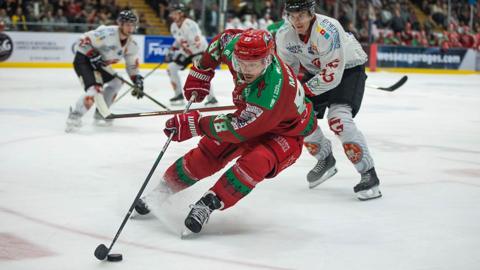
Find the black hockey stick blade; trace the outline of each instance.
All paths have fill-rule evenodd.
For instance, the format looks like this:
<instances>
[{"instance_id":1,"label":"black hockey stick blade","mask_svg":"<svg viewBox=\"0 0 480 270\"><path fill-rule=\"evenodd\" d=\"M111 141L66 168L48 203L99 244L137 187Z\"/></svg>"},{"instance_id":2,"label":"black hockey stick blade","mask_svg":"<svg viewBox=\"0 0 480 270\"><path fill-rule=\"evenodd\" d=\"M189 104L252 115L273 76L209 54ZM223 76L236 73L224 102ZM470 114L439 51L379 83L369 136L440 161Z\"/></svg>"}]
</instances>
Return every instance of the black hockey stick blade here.
<instances>
[{"instance_id":1,"label":"black hockey stick blade","mask_svg":"<svg viewBox=\"0 0 480 270\"><path fill-rule=\"evenodd\" d=\"M378 87L376 88L380 90L392 92L396 90L402 86L407 82L408 78L409 77L405 75L397 82L389 87Z\"/></svg>"}]
</instances>

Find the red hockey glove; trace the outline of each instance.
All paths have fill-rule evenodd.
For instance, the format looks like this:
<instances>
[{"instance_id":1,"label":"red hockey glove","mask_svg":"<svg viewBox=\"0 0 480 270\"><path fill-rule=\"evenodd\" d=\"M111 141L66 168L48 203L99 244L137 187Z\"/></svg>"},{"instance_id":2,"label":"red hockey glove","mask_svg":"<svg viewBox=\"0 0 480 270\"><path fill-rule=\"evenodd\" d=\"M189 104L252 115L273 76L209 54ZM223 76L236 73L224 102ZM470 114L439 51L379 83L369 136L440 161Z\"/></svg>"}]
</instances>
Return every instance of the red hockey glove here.
<instances>
[{"instance_id":1,"label":"red hockey glove","mask_svg":"<svg viewBox=\"0 0 480 270\"><path fill-rule=\"evenodd\" d=\"M184 95L186 100L190 100L191 96L192 96L193 92L197 92L197 96L194 102L202 102L209 93L210 89L210 82L214 75L214 70L205 70L199 69L194 66L192 66L191 70L188 76L184 86Z\"/></svg>"},{"instance_id":2,"label":"red hockey glove","mask_svg":"<svg viewBox=\"0 0 480 270\"><path fill-rule=\"evenodd\" d=\"M190 111L190 112L178 114L168 120L165 125L164 133L169 137L172 132L176 132L172 138L173 141L181 142L189 139L195 136L202 135L199 128L199 123L200 115L198 111Z\"/></svg>"}]
</instances>

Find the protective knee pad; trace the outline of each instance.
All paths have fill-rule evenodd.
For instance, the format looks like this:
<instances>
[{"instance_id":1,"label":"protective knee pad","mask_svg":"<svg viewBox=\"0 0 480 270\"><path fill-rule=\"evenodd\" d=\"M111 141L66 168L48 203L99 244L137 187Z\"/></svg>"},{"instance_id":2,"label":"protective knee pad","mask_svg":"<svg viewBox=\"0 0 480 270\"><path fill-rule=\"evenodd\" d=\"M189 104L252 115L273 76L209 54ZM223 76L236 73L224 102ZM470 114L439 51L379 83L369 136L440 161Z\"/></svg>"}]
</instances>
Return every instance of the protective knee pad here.
<instances>
[{"instance_id":1,"label":"protective knee pad","mask_svg":"<svg viewBox=\"0 0 480 270\"><path fill-rule=\"evenodd\" d=\"M105 101L108 106L110 106L115 98L117 94L121 88L123 83L120 79L116 78L112 80L111 80L104 89L104 93L103 91Z\"/></svg>"},{"instance_id":2,"label":"protective knee pad","mask_svg":"<svg viewBox=\"0 0 480 270\"><path fill-rule=\"evenodd\" d=\"M318 160L324 160L332 151L331 143L329 139L325 137L319 126L316 127L316 128L309 136L305 137L304 142L304 146L307 148L308 152Z\"/></svg>"},{"instance_id":3,"label":"protective knee pad","mask_svg":"<svg viewBox=\"0 0 480 270\"><path fill-rule=\"evenodd\" d=\"M230 168L225 172L211 189L220 199L224 203L224 207L222 210L226 209L236 204L240 200L252 191L255 186L266 178L266 176L272 172L276 163L276 157L271 151L264 147L257 147L256 151L252 151L241 157L237 161L235 165Z\"/></svg>"},{"instance_id":4,"label":"protective knee pad","mask_svg":"<svg viewBox=\"0 0 480 270\"><path fill-rule=\"evenodd\" d=\"M338 104L333 104L330 109L328 115L328 121L330 128L337 136L341 140L345 153L348 158L354 165L358 172L362 173L374 167L373 159L370 154L364 136L356 126L353 119L351 109L348 105Z\"/></svg>"}]
</instances>

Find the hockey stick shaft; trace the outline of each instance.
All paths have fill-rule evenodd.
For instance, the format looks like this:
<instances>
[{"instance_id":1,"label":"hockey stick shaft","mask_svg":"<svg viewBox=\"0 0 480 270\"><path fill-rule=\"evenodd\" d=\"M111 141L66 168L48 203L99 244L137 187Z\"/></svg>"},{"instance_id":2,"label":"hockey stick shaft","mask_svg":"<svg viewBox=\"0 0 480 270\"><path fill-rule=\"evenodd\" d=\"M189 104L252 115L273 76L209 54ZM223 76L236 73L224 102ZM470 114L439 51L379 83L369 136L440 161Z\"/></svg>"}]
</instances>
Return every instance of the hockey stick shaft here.
<instances>
[{"instance_id":1,"label":"hockey stick shaft","mask_svg":"<svg viewBox=\"0 0 480 270\"><path fill-rule=\"evenodd\" d=\"M122 222L113 240L108 249L107 255L109 254L113 246L119 237L123 229L130 217L136 204L146 187L163 156L167 149L172 139L176 132L172 132L168 138L166 142L154 163L141 187L129 209L129 210ZM194 93L185 108L182 112L184 113L188 111L191 105L196 97L196 93Z\"/></svg>"},{"instance_id":2,"label":"hockey stick shaft","mask_svg":"<svg viewBox=\"0 0 480 270\"><path fill-rule=\"evenodd\" d=\"M134 89L134 87L130 87L128 90L123 93L117 98L116 98L112 104L112 105L116 103L124 97ZM144 76L145 80L147 78L160 67L163 63L160 63L156 66Z\"/></svg>"},{"instance_id":3,"label":"hockey stick shaft","mask_svg":"<svg viewBox=\"0 0 480 270\"><path fill-rule=\"evenodd\" d=\"M158 111L148 112L138 113L116 114L110 114L105 118L107 119L128 118L145 117L150 116L154 116L171 115L181 113L184 111L182 110L173 110L169 111ZM234 106L219 106L217 107L209 107L194 109L200 112L222 111L225 110L234 110L237 108Z\"/></svg>"},{"instance_id":4,"label":"hockey stick shaft","mask_svg":"<svg viewBox=\"0 0 480 270\"><path fill-rule=\"evenodd\" d=\"M138 88L136 85L128 81L121 76L117 73L112 70L113 71L109 71L112 69L108 69L104 67L101 68L106 72L119 79L124 83L133 88ZM170 110L169 108L152 97L143 91L139 89L145 96L153 102L160 106L168 111Z\"/></svg>"}]
</instances>

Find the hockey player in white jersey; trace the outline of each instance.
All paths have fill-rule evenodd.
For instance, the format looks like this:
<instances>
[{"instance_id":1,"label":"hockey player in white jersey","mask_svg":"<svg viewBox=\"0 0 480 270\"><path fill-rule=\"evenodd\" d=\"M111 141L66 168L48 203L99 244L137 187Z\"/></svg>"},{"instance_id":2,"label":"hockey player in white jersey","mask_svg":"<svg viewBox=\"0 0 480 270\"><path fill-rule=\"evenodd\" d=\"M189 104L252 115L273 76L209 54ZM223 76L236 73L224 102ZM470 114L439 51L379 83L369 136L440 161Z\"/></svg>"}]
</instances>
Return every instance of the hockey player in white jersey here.
<instances>
[{"instance_id":1,"label":"hockey player in white jersey","mask_svg":"<svg viewBox=\"0 0 480 270\"><path fill-rule=\"evenodd\" d=\"M167 69L174 92L174 97L169 100L174 105L184 105L184 98L182 92L182 85L179 74L179 70L184 70L187 66L198 60L206 49L208 45L207 41L196 22L186 17L186 6L182 3L175 3L170 5L170 17L173 21L170 27L170 31L175 40L165 57L165 62L169 63ZM212 105L218 103L211 89L210 92L205 105Z\"/></svg>"},{"instance_id":2,"label":"hockey player in white jersey","mask_svg":"<svg viewBox=\"0 0 480 270\"><path fill-rule=\"evenodd\" d=\"M94 105L94 96L98 93L102 94L108 107L111 105L116 95L122 86L122 82L104 70L103 69L122 60L124 57L126 66L126 70L133 82L137 85L138 89L133 90L131 94L139 98L143 97L143 77L139 74L138 46L132 36L136 28L138 20L137 16L130 10L125 10L120 12L117 22L118 26L101 26L94 30L85 33L76 47L76 54L73 62L75 71L81 82L84 88L85 92L70 109L69 115L67 121L66 132L71 132L77 129L81 126L81 117ZM104 121L107 125L111 124L111 120L106 122L97 110L94 116L96 123Z\"/></svg>"},{"instance_id":3,"label":"hockey player in white jersey","mask_svg":"<svg viewBox=\"0 0 480 270\"><path fill-rule=\"evenodd\" d=\"M317 118L322 119L328 106L328 112L327 116L329 127L341 141L346 155L361 175L361 181L353 188L359 200L367 200L381 197L378 178L375 171L373 159L369 151L365 138L355 124L353 119L359 111L364 93L366 76L364 64L367 60L367 56L358 42L351 33L346 33L338 21L332 18L315 13L315 0L286 0L287 21L278 31L276 36L277 52L281 59L291 66L298 75L302 69L305 74L302 79L305 84L305 90L313 104L317 113ZM311 135L305 138L305 145L309 151L318 161L315 167L308 173L307 178L311 189L334 175L337 171L335 167L335 160L332 153L331 143L324 135L318 127Z\"/></svg>"}]
</instances>

